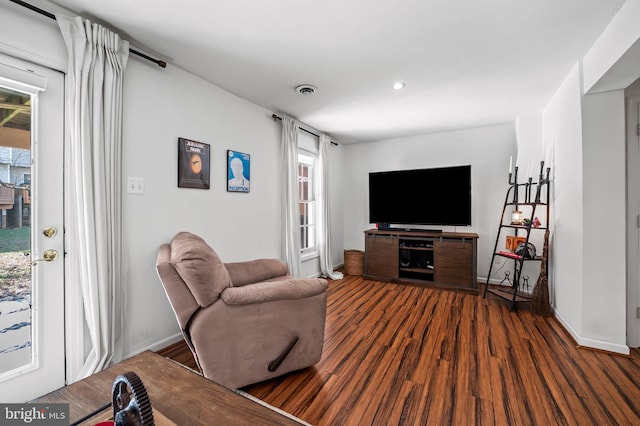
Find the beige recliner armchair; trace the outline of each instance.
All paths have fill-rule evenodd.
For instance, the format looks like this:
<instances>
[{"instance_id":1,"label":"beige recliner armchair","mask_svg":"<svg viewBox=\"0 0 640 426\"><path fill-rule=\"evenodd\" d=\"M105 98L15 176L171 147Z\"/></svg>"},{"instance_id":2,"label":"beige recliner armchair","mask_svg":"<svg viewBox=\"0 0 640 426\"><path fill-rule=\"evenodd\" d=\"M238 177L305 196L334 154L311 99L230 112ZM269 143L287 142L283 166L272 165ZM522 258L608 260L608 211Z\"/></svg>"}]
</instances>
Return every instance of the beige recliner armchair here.
<instances>
[{"instance_id":1,"label":"beige recliner armchair","mask_svg":"<svg viewBox=\"0 0 640 426\"><path fill-rule=\"evenodd\" d=\"M320 360L323 348L326 311L326 297L327 281L321 278L295 279L288 275L286 264L276 259L261 259L245 262L223 263L212 248L199 236L186 232L180 232L167 244L161 245L157 257L157 271L186 341L192 352L197 364L204 376L229 388L238 388L313 365Z\"/></svg>"}]
</instances>

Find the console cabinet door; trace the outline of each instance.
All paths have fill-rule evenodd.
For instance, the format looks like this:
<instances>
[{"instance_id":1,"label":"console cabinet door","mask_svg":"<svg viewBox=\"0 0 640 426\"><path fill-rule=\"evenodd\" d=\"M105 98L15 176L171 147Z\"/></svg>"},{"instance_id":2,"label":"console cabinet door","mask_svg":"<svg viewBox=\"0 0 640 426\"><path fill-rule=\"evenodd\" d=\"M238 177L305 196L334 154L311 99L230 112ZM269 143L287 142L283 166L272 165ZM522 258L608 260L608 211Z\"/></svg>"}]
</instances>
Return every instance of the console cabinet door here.
<instances>
[{"instance_id":1,"label":"console cabinet door","mask_svg":"<svg viewBox=\"0 0 640 426\"><path fill-rule=\"evenodd\" d=\"M448 284L458 285L466 287L476 287L475 266L475 241L470 239L436 239L434 246L435 281Z\"/></svg>"},{"instance_id":2,"label":"console cabinet door","mask_svg":"<svg viewBox=\"0 0 640 426\"><path fill-rule=\"evenodd\" d=\"M393 235L380 235L368 234L366 238L366 249L365 270L367 275L372 275L390 278L397 278L399 273L399 240L397 236Z\"/></svg>"}]
</instances>

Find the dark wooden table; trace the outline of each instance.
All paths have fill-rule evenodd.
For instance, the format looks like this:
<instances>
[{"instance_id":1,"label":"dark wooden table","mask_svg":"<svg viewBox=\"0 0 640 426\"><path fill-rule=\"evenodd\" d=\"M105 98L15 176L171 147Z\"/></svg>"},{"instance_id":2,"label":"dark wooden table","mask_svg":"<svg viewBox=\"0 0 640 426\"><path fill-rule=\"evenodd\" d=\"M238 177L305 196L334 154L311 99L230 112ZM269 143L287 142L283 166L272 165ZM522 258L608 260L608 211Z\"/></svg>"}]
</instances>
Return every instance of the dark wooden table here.
<instances>
[{"instance_id":1,"label":"dark wooden table","mask_svg":"<svg viewBox=\"0 0 640 426\"><path fill-rule=\"evenodd\" d=\"M36 403L69 403L69 411L70 423L75 422L110 402L112 397L112 385L118 375L131 371L137 374L142 381L149 396L157 424L198 425L301 425L297 421L209 380L177 363L150 351L146 351L89 377L32 401ZM112 407L107 409L83 423L92 425L98 422L112 417Z\"/></svg>"}]
</instances>

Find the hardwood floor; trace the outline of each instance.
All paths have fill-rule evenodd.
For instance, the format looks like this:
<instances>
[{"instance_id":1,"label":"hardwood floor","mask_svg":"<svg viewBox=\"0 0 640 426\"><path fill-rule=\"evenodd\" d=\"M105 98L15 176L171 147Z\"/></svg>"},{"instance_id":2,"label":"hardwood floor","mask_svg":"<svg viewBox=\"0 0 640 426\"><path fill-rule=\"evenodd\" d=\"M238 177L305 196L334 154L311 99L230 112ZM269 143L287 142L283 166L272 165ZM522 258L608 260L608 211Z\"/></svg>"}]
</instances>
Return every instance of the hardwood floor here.
<instances>
[{"instance_id":1,"label":"hardwood floor","mask_svg":"<svg viewBox=\"0 0 640 426\"><path fill-rule=\"evenodd\" d=\"M346 276L343 280L330 281L324 351L321 361L313 367L243 388L249 394L315 425L566 425L623 425L640 424L640 352L636 350L628 357L579 348L555 319L536 316L524 308L513 314L504 302L490 295L485 299L476 295L364 280L361 276ZM195 365L186 345L178 344L159 352L191 367Z\"/></svg>"}]
</instances>

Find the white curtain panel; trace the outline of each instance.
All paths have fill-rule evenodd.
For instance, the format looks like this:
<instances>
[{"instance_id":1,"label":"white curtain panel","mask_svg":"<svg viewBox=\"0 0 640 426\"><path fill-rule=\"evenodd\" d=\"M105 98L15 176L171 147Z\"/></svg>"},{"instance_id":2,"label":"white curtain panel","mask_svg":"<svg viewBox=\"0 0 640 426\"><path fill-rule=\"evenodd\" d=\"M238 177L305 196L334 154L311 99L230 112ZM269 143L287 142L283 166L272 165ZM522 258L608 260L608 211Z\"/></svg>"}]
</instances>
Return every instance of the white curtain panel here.
<instances>
[{"instance_id":1,"label":"white curtain panel","mask_svg":"<svg viewBox=\"0 0 640 426\"><path fill-rule=\"evenodd\" d=\"M289 269L289 274L296 278L300 276L301 263L300 256L300 221L297 164L298 162L298 139L299 123L291 118L283 115L282 120L282 136L281 141L283 165L282 219L283 243L283 255Z\"/></svg>"},{"instance_id":2,"label":"white curtain panel","mask_svg":"<svg viewBox=\"0 0 640 426\"><path fill-rule=\"evenodd\" d=\"M318 189L317 193L318 207L318 215L319 237L318 246L319 250L321 274L332 279L339 279L343 278L343 274L333 270L330 231L331 231L330 210L329 181L329 166L328 151L330 147L330 139L326 134L321 134L319 140L318 173Z\"/></svg>"},{"instance_id":3,"label":"white curtain panel","mask_svg":"<svg viewBox=\"0 0 640 426\"><path fill-rule=\"evenodd\" d=\"M78 281L67 284L81 286L85 319L90 339L90 349L77 380L90 375L121 359L122 347L124 300L122 285L122 110L123 76L128 57L129 43L105 28L79 17L56 16L68 50L68 64L66 96L67 119L69 136L67 174L70 180L71 222L67 224L70 248L73 252L72 274Z\"/></svg>"}]
</instances>

